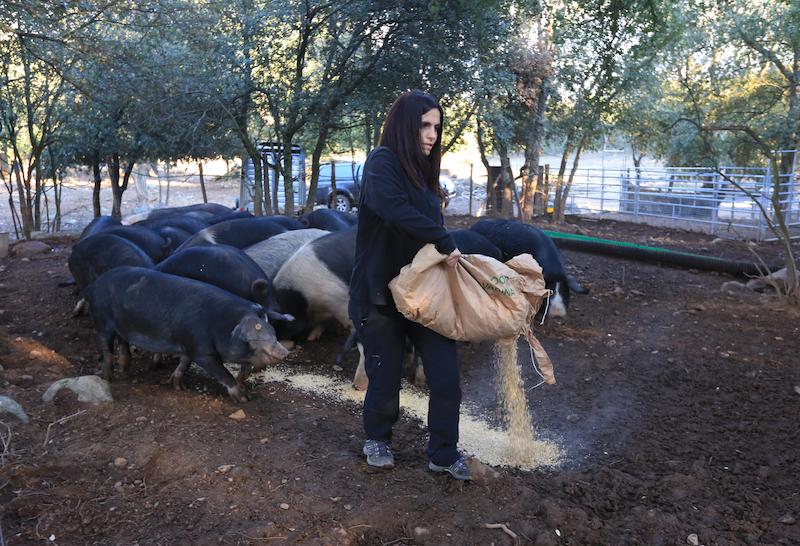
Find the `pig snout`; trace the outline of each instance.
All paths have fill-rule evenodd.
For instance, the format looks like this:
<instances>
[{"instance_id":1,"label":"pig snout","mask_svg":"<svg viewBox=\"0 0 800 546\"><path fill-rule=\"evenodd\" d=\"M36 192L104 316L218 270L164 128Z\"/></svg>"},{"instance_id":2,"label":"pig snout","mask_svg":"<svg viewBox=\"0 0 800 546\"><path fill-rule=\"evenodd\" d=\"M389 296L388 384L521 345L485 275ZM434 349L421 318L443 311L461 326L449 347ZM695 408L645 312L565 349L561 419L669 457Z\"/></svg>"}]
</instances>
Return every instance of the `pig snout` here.
<instances>
[{"instance_id":1,"label":"pig snout","mask_svg":"<svg viewBox=\"0 0 800 546\"><path fill-rule=\"evenodd\" d=\"M279 342L275 341L272 343L267 345L263 350L269 357L276 361L285 358L290 352Z\"/></svg>"},{"instance_id":2,"label":"pig snout","mask_svg":"<svg viewBox=\"0 0 800 546\"><path fill-rule=\"evenodd\" d=\"M253 347L254 351L252 362L254 369L260 370L285 358L290 353L284 346L276 341L260 341Z\"/></svg>"}]
</instances>

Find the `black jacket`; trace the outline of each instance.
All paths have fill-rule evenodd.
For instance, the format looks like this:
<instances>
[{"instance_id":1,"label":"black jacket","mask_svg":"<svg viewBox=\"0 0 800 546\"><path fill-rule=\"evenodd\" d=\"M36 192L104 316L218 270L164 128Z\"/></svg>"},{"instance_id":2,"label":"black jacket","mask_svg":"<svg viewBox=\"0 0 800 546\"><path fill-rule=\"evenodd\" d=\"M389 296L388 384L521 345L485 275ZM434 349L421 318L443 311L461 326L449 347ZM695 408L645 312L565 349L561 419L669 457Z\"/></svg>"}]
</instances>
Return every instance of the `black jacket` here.
<instances>
[{"instance_id":1,"label":"black jacket","mask_svg":"<svg viewBox=\"0 0 800 546\"><path fill-rule=\"evenodd\" d=\"M355 262L350 284L350 299L360 303L382 305L393 304L388 284L399 272L402 267L410 263L418 251L427 243L434 243L439 252L449 255L456 247L453 237L444 229L439 196L433 190L417 188L406 175L396 155L387 147L378 147L370 153L363 168L361 193L359 203Z\"/></svg>"}]
</instances>

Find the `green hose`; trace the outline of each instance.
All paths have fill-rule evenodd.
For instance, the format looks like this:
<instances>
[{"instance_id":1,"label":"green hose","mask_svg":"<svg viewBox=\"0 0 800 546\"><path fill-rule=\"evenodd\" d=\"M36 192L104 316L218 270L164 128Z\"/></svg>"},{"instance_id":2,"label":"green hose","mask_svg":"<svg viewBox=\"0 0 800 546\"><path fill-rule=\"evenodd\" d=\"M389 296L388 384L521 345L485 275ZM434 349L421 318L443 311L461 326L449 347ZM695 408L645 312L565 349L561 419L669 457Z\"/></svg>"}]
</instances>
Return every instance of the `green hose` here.
<instances>
[{"instance_id":1,"label":"green hose","mask_svg":"<svg viewBox=\"0 0 800 546\"><path fill-rule=\"evenodd\" d=\"M754 262L738 261L667 249L614 240L598 238L575 234L550 231L543 231L549 236L562 248L643 261L659 262L701 270L720 272L738 276L757 276L762 274L766 268L771 272L777 271L783 266L760 266Z\"/></svg>"}]
</instances>

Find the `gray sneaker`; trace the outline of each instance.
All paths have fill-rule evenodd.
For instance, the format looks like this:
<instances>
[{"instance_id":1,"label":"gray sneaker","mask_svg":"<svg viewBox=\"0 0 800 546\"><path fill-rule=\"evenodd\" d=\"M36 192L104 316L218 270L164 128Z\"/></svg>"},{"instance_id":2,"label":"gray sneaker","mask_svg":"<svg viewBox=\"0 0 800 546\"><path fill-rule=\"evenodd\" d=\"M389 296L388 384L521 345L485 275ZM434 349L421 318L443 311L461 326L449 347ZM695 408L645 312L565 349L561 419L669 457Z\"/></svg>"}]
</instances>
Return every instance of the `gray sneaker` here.
<instances>
[{"instance_id":1,"label":"gray sneaker","mask_svg":"<svg viewBox=\"0 0 800 546\"><path fill-rule=\"evenodd\" d=\"M440 466L430 461L428 466L431 471L438 472L448 472L454 479L464 481L471 480L471 473L466 457L462 456L449 466Z\"/></svg>"},{"instance_id":2,"label":"gray sneaker","mask_svg":"<svg viewBox=\"0 0 800 546\"><path fill-rule=\"evenodd\" d=\"M364 445L362 452L367 458L367 464L374 467L388 469L393 468L394 464L394 458L389 448L387 443L375 440L367 440Z\"/></svg>"}]
</instances>

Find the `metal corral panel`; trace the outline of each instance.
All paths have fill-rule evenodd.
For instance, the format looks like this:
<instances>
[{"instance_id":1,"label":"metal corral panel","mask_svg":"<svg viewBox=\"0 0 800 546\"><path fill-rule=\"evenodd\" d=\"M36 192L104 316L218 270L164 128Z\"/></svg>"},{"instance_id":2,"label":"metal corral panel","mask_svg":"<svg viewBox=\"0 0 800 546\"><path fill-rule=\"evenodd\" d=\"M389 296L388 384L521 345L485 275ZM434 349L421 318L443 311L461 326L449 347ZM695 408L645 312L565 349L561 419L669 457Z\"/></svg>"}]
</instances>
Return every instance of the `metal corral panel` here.
<instances>
[{"instance_id":1,"label":"metal corral panel","mask_svg":"<svg viewBox=\"0 0 800 546\"><path fill-rule=\"evenodd\" d=\"M307 192L305 170L305 152L297 145L292 145L292 173L294 205L295 210L304 206ZM274 174L274 167L276 159L282 167L283 148L281 144L269 142L259 142L259 148L261 155L261 163L265 181L265 187L269 187L271 199L274 194L275 179ZM255 177L253 161L248 157L243 160L244 175L240 191L240 208L250 208L253 200L253 190ZM278 188L277 195L277 205L280 213L285 210L285 196L283 176L279 175L277 179Z\"/></svg>"}]
</instances>

